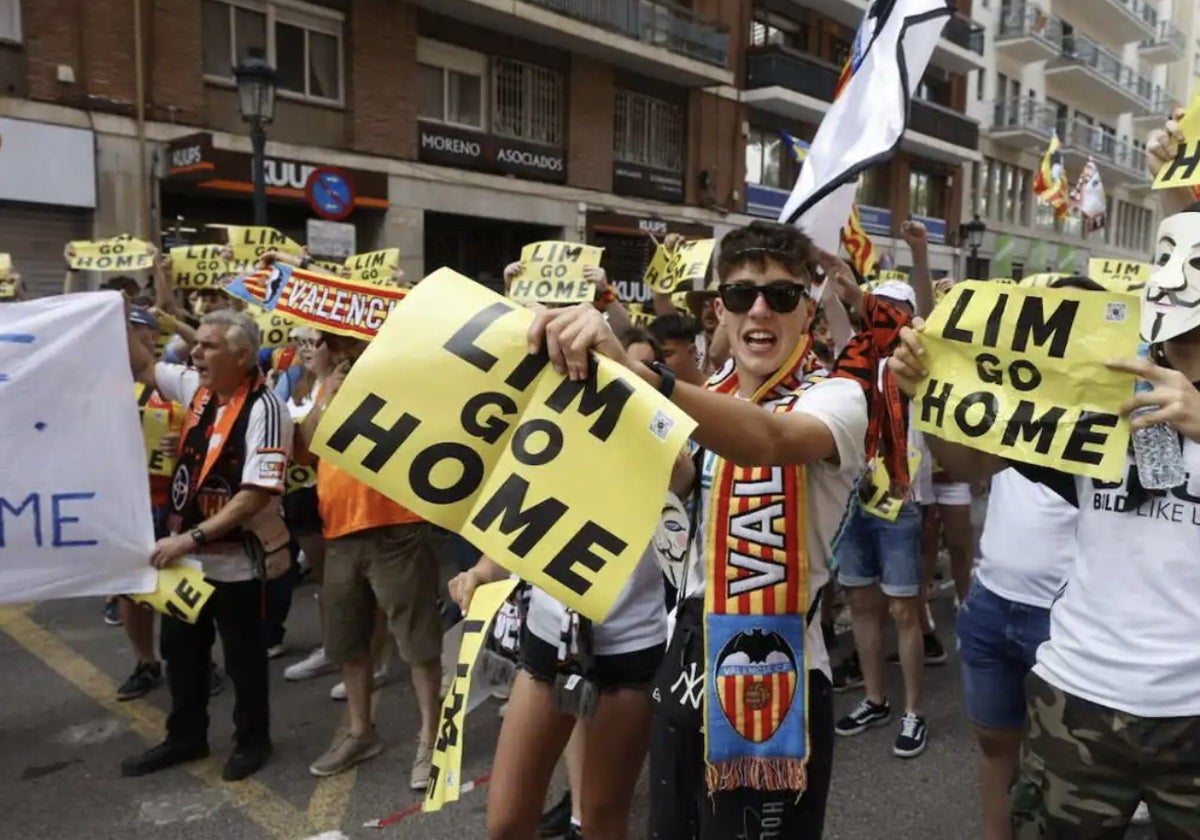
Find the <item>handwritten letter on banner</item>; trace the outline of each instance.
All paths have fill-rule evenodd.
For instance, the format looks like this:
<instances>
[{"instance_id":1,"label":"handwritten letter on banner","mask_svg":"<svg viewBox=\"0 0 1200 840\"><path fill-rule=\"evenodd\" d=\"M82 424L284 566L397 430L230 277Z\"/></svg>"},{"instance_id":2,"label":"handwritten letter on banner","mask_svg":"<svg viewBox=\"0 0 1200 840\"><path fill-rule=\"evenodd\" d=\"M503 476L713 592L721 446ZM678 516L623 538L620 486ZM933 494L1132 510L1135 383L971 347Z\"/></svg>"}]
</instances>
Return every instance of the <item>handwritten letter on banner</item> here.
<instances>
[{"instance_id":1,"label":"handwritten letter on banner","mask_svg":"<svg viewBox=\"0 0 1200 840\"><path fill-rule=\"evenodd\" d=\"M155 590L156 571L147 564L153 545L146 457L130 378L123 300L117 292L68 294L0 307L0 460L4 467L0 486L0 601L16 602Z\"/></svg>"},{"instance_id":2,"label":"handwritten letter on banner","mask_svg":"<svg viewBox=\"0 0 1200 840\"><path fill-rule=\"evenodd\" d=\"M393 312L350 374L317 429L314 452L436 524L458 532L499 563L595 621L603 621L653 535L672 466L695 423L623 367L601 358L586 381L572 382L552 370L544 353L529 354L526 333L534 314L449 269L441 269L423 280Z\"/></svg>"},{"instance_id":3,"label":"handwritten letter on banner","mask_svg":"<svg viewBox=\"0 0 1200 840\"><path fill-rule=\"evenodd\" d=\"M1105 480L1118 480L1123 474L1130 432L1128 423L1118 417L1118 409L1133 393L1134 377L1105 368L1105 360L1135 357L1138 338L1138 298L1126 294L1062 289L1036 289L969 281L957 284L931 314L924 332L929 376L916 400L916 427L938 437L1014 460Z\"/></svg>"}]
</instances>

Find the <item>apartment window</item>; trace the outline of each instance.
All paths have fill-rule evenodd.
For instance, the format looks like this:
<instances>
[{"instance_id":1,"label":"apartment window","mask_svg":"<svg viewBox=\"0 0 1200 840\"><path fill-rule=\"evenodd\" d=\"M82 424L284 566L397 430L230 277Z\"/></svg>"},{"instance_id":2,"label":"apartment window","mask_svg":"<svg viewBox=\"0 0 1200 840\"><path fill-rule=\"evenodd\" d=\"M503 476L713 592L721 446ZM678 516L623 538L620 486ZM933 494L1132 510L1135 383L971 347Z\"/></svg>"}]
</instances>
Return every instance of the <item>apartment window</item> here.
<instances>
[{"instance_id":1,"label":"apartment window","mask_svg":"<svg viewBox=\"0 0 1200 840\"><path fill-rule=\"evenodd\" d=\"M751 127L747 141L746 158L747 182L781 189L786 188L785 175L786 169L785 156L791 154L778 131L763 128Z\"/></svg>"},{"instance_id":2,"label":"apartment window","mask_svg":"<svg viewBox=\"0 0 1200 840\"><path fill-rule=\"evenodd\" d=\"M680 105L633 91L619 89L616 94L614 128L614 155L617 160L670 171L680 171L683 167L685 110Z\"/></svg>"},{"instance_id":3,"label":"apartment window","mask_svg":"<svg viewBox=\"0 0 1200 840\"><path fill-rule=\"evenodd\" d=\"M233 82L232 68L248 55L260 55L276 68L279 90L283 95L323 102L341 103L343 96L343 15L339 12L304 3L279 0L204 0L202 5L203 67L205 75L212 79Z\"/></svg>"},{"instance_id":4,"label":"apartment window","mask_svg":"<svg viewBox=\"0 0 1200 840\"><path fill-rule=\"evenodd\" d=\"M807 49L808 33L808 24L795 24L790 21L766 16L759 16L752 22L750 36L750 46L782 45L802 50Z\"/></svg>"},{"instance_id":5,"label":"apartment window","mask_svg":"<svg viewBox=\"0 0 1200 840\"><path fill-rule=\"evenodd\" d=\"M909 182L910 195L909 200L909 209L911 214L937 218L944 218L944 177L938 174L914 169L910 171Z\"/></svg>"},{"instance_id":6,"label":"apartment window","mask_svg":"<svg viewBox=\"0 0 1200 840\"><path fill-rule=\"evenodd\" d=\"M9 41L18 43L22 42L22 34L20 4L20 0L0 0L0 41Z\"/></svg>"},{"instance_id":7,"label":"apartment window","mask_svg":"<svg viewBox=\"0 0 1200 840\"><path fill-rule=\"evenodd\" d=\"M887 167L874 167L867 170L860 176L857 189L856 200L860 205L878 207L886 207L888 203L886 176Z\"/></svg>"},{"instance_id":8,"label":"apartment window","mask_svg":"<svg viewBox=\"0 0 1200 840\"><path fill-rule=\"evenodd\" d=\"M560 147L563 142L563 78L561 73L555 70L507 58L492 58L492 130L497 134Z\"/></svg>"},{"instance_id":9,"label":"apartment window","mask_svg":"<svg viewBox=\"0 0 1200 840\"><path fill-rule=\"evenodd\" d=\"M483 130L486 121L484 83L487 73L487 56L452 45L421 38L417 49L419 94L418 98L419 114L421 119Z\"/></svg>"}]
</instances>

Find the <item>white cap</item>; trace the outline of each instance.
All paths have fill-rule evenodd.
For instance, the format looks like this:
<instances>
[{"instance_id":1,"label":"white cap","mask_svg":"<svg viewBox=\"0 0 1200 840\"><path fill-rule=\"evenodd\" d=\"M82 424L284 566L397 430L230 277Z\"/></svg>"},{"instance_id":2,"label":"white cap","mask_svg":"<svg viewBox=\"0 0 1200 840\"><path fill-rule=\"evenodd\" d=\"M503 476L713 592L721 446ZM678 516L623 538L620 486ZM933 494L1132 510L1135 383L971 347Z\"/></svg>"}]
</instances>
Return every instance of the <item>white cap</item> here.
<instances>
[{"instance_id":1,"label":"white cap","mask_svg":"<svg viewBox=\"0 0 1200 840\"><path fill-rule=\"evenodd\" d=\"M915 310L917 304L915 292L911 285L899 280L890 280L882 283L871 292L876 296L895 301L906 303Z\"/></svg>"}]
</instances>

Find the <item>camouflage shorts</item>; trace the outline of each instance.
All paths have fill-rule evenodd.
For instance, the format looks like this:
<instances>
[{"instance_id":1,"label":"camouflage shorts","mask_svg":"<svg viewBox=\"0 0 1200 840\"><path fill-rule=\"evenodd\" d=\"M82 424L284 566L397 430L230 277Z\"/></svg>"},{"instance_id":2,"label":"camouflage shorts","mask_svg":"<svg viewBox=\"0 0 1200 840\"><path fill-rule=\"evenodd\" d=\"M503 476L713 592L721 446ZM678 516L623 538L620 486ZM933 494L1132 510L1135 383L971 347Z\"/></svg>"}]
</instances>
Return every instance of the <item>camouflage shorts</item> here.
<instances>
[{"instance_id":1,"label":"camouflage shorts","mask_svg":"<svg viewBox=\"0 0 1200 840\"><path fill-rule=\"evenodd\" d=\"M1027 681L1029 727L1021 750L1021 767L1011 795L1014 840L1121 840L1140 800L1150 807L1158 840L1197 840L1200 836L1200 717L1150 719L1115 711L1068 694L1032 674Z\"/></svg>"}]
</instances>

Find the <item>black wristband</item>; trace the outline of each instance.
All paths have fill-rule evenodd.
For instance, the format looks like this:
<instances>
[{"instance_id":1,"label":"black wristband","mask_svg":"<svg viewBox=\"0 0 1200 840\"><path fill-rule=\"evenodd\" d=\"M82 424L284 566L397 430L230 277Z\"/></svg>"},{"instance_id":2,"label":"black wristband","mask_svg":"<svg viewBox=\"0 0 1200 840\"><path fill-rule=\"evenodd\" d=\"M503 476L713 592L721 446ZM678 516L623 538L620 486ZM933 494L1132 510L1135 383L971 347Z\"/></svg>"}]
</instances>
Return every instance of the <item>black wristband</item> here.
<instances>
[{"instance_id":1,"label":"black wristband","mask_svg":"<svg viewBox=\"0 0 1200 840\"><path fill-rule=\"evenodd\" d=\"M660 377L660 382L658 386L658 390L665 398L670 399L673 393L676 382L676 377L672 370L664 364L657 361L652 361L646 364L652 370Z\"/></svg>"}]
</instances>

